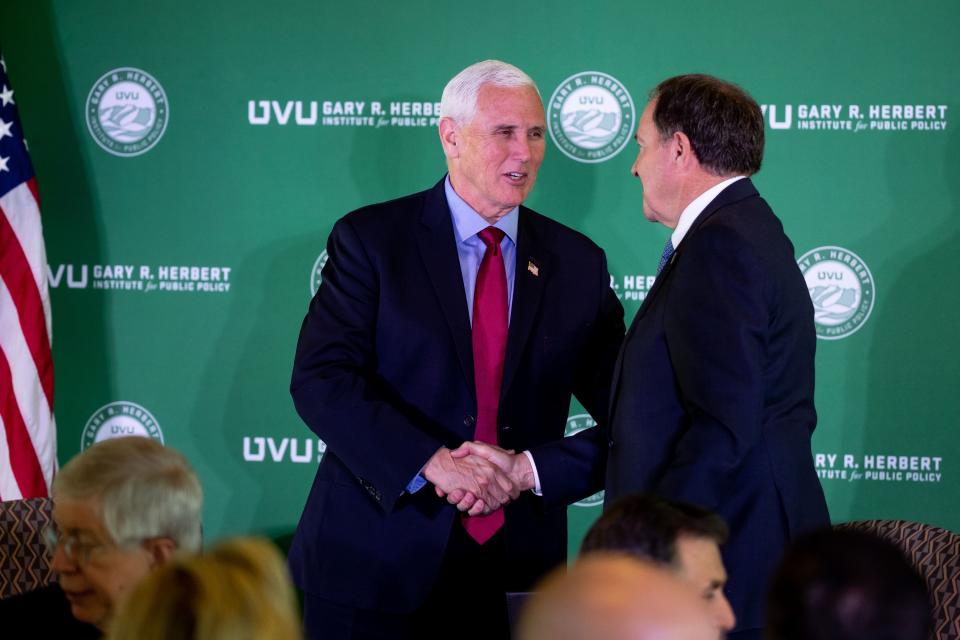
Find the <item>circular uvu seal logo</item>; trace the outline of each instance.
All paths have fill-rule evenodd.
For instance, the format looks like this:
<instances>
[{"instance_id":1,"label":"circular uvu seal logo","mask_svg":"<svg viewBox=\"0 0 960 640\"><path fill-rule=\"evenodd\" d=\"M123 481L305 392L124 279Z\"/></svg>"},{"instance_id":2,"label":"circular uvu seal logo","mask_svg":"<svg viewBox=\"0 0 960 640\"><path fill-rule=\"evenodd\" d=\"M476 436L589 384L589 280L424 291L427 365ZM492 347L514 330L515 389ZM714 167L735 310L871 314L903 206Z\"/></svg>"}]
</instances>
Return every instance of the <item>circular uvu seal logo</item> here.
<instances>
[{"instance_id":1,"label":"circular uvu seal logo","mask_svg":"<svg viewBox=\"0 0 960 640\"><path fill-rule=\"evenodd\" d=\"M873 277L868 267L857 254L838 246L824 246L808 251L797 261L805 280L813 303L815 324L818 338L829 340L842 339L854 333L862 327L870 315L875 303L875 286Z\"/></svg>"},{"instance_id":2,"label":"circular uvu seal logo","mask_svg":"<svg viewBox=\"0 0 960 640\"><path fill-rule=\"evenodd\" d=\"M608 74L595 71L577 73L563 81L553 93L548 104L547 115L549 132L554 142L563 153L574 160L587 163L597 163L610 159L623 149L632 136L636 120L635 106L630 94L620 82Z\"/></svg>"},{"instance_id":3,"label":"circular uvu seal logo","mask_svg":"<svg viewBox=\"0 0 960 640\"><path fill-rule=\"evenodd\" d=\"M316 294L322 281L321 273L323 268L327 262L328 258L327 250L323 250L319 255L312 268L310 276L310 293L312 298Z\"/></svg>"},{"instance_id":4,"label":"circular uvu seal logo","mask_svg":"<svg viewBox=\"0 0 960 640\"><path fill-rule=\"evenodd\" d=\"M565 430L565 436L570 436L592 427L596 426L596 423L588 413L569 415ZM573 504L573 506L584 507L594 507L603 505L604 495L604 490Z\"/></svg>"},{"instance_id":5,"label":"circular uvu seal logo","mask_svg":"<svg viewBox=\"0 0 960 640\"><path fill-rule=\"evenodd\" d=\"M164 441L162 432L154 416L146 409L138 404L126 401L114 401L100 408L89 418L83 430L81 438L81 451L98 442L113 438L132 436L150 437L162 444Z\"/></svg>"},{"instance_id":6,"label":"circular uvu seal logo","mask_svg":"<svg viewBox=\"0 0 960 640\"><path fill-rule=\"evenodd\" d=\"M166 94L156 79L146 72L132 67L123 67L107 72L93 85L86 102L86 120L89 132L97 143L109 153L119 156L136 156L144 153L156 145L164 133L169 119L169 107Z\"/></svg>"}]
</instances>

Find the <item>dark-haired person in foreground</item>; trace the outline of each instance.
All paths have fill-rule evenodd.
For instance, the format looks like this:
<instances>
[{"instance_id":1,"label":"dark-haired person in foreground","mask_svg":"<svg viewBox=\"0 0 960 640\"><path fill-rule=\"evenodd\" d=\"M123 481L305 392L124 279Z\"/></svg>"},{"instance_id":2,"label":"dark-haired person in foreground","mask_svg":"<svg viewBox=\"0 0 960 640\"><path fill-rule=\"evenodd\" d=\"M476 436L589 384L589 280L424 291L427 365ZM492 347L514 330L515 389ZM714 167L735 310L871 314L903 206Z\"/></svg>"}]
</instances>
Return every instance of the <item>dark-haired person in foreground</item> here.
<instances>
[{"instance_id":1,"label":"dark-haired person in foreground","mask_svg":"<svg viewBox=\"0 0 960 640\"><path fill-rule=\"evenodd\" d=\"M768 610L767 639L772 640L924 640L933 637L931 608L925 582L896 545L866 532L824 529L798 538L788 549L771 583Z\"/></svg>"},{"instance_id":2,"label":"dark-haired person in foreground","mask_svg":"<svg viewBox=\"0 0 960 640\"><path fill-rule=\"evenodd\" d=\"M815 424L814 385L815 332L812 303L782 225L748 177L760 170L765 129L759 105L739 87L711 76L687 75L668 79L655 88L639 122L636 138L640 150L631 171L642 181L644 217L672 229L655 281L628 331L613 375L606 504L625 494L649 490L669 499L697 504L722 516L731 530L722 554L730 579L727 592L738 620L732 638L760 638L766 584L783 549L798 533L830 523L825 501L813 464L810 443Z\"/></svg>"},{"instance_id":3,"label":"dark-haired person in foreground","mask_svg":"<svg viewBox=\"0 0 960 640\"><path fill-rule=\"evenodd\" d=\"M638 494L621 498L614 504L591 526L581 546L581 556L602 552L622 552L653 562L670 570L694 586L706 605L719 637L723 637L735 625L735 617L729 602L724 594L727 577L719 550L728 537L728 527L718 515L690 504L669 502L651 494Z\"/></svg>"}]
</instances>

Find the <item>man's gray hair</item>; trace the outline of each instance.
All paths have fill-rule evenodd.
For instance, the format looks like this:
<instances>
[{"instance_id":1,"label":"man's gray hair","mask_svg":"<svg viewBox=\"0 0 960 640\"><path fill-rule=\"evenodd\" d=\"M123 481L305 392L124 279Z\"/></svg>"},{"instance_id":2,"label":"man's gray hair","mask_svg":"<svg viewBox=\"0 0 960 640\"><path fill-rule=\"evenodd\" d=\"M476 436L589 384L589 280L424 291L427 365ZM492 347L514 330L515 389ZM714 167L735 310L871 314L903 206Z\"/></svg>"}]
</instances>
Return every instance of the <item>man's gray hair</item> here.
<instances>
[{"instance_id":1,"label":"man's gray hair","mask_svg":"<svg viewBox=\"0 0 960 640\"><path fill-rule=\"evenodd\" d=\"M198 477L184 456L178 452L147 437L124 437L99 442L70 460L56 476L53 485L54 502L59 497L91 501L106 529L119 545L154 537L170 537L182 551L197 552L201 547L201 530L202 490Z\"/></svg>"},{"instance_id":2,"label":"man's gray hair","mask_svg":"<svg viewBox=\"0 0 960 640\"><path fill-rule=\"evenodd\" d=\"M478 95L481 87L488 84L500 87L532 87L539 94L539 90L533 80L519 68L498 60L486 60L470 65L451 79L443 90L440 106L440 114L442 118L449 118L461 126L472 120L476 112Z\"/></svg>"}]
</instances>

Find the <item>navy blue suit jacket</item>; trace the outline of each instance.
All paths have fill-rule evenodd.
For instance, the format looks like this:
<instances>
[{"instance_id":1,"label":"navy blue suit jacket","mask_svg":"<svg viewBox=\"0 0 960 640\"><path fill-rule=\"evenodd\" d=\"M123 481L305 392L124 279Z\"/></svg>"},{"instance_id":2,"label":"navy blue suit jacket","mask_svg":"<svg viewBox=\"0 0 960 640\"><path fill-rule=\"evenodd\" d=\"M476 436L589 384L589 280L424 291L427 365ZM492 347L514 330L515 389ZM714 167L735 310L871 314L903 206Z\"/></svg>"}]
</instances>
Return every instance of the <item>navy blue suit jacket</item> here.
<instances>
[{"instance_id":1,"label":"navy blue suit jacket","mask_svg":"<svg viewBox=\"0 0 960 640\"><path fill-rule=\"evenodd\" d=\"M800 531L829 524L828 512L811 456L811 435L817 422L814 401L814 361L816 341L811 299L781 224L748 178L729 185L701 213L652 287L630 327L615 368L611 404L606 504L627 493L650 490L668 498L700 505L724 516L732 535L722 551L729 578L727 593L738 619L737 629L760 628L768 579L786 543Z\"/></svg>"},{"instance_id":2,"label":"navy blue suit jacket","mask_svg":"<svg viewBox=\"0 0 960 640\"><path fill-rule=\"evenodd\" d=\"M297 585L311 594L351 606L402 614L422 604L435 578L458 511L427 487L410 496L404 488L440 446L453 448L474 437L476 409L471 329L450 214L442 181L428 191L354 211L336 223L329 238L322 283L302 324L291 385L294 403L302 419L327 445L291 548L290 565ZM602 488L606 443L600 429L587 430L569 438L563 438L572 393L601 424L605 423L613 364L624 332L622 308L611 290L604 253L583 235L521 206L519 213L515 283L498 420L499 446L533 452L542 486L542 499L528 492L505 508L505 548L514 571L509 578L510 589L525 590L546 571L564 560L566 552L566 505Z\"/></svg>"}]
</instances>

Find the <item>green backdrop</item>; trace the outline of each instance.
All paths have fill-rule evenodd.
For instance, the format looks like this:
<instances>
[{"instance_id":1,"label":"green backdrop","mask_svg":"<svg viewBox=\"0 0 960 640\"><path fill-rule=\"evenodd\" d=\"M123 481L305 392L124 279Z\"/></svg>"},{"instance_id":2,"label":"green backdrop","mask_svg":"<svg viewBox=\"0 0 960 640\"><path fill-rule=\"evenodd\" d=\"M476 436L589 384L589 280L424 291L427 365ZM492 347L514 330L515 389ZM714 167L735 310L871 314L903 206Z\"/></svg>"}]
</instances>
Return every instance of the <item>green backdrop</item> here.
<instances>
[{"instance_id":1,"label":"green backdrop","mask_svg":"<svg viewBox=\"0 0 960 640\"><path fill-rule=\"evenodd\" d=\"M631 319L649 285L668 230L642 220L640 183L628 174L635 148L557 147L578 136L575 97L597 110L594 133L635 123L650 88L668 75L704 71L741 83L763 104L768 122L766 160L755 181L792 236L818 312L817 402L821 419L813 443L834 520L905 517L960 530L955 500L960 483L958 324L960 305L957 258L960 139L952 127L960 89L960 4L943 0L916 3L806 2L557 2L539 6L508 3L185 1L138 2L3 0L0 39L39 181L52 287L60 460L65 461L95 438L131 431L154 435L189 455L206 488L205 526L210 538L250 531L281 537L294 528L322 447L295 414L287 389L295 343L332 223L353 208L427 188L445 171L435 126L435 107L445 81L469 63L494 56L516 64L535 77L548 104L552 141L529 205L588 234L607 250L614 284ZM572 506L572 548L599 510L597 506ZM613 79L585 93L560 90L572 77ZM588 425L578 406L571 406L571 431Z\"/></svg>"}]
</instances>

